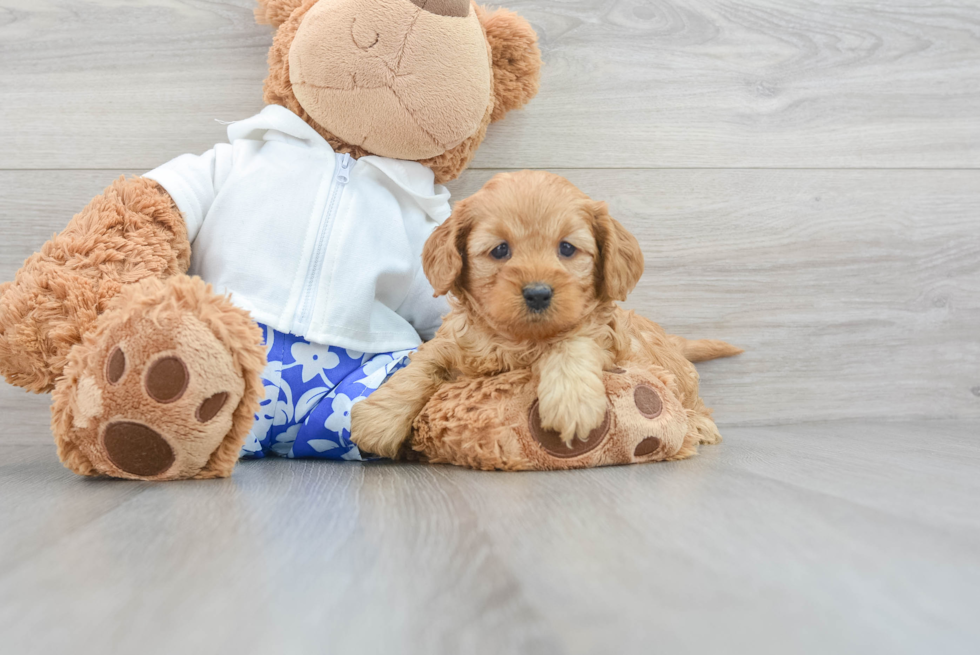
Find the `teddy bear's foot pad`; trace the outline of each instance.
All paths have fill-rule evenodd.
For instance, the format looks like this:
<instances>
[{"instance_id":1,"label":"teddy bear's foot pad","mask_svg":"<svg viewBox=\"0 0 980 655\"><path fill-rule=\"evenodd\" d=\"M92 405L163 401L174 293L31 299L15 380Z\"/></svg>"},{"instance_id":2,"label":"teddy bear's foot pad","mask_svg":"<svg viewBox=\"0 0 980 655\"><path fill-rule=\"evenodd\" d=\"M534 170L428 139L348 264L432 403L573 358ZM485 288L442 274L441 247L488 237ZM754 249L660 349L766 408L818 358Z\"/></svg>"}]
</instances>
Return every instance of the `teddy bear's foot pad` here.
<instances>
[{"instance_id":1,"label":"teddy bear's foot pad","mask_svg":"<svg viewBox=\"0 0 980 655\"><path fill-rule=\"evenodd\" d=\"M174 463L176 459L173 449L164 437L151 428L142 424L129 421L110 422L106 427L103 442L108 458L121 470L137 476L146 477L156 476L167 471Z\"/></svg>"},{"instance_id":2,"label":"teddy bear's foot pad","mask_svg":"<svg viewBox=\"0 0 980 655\"><path fill-rule=\"evenodd\" d=\"M165 302L147 312L115 312L99 317L103 323L93 336L74 348L62 388L55 393L55 430L63 429L62 438L78 448L93 466L95 472L115 477L161 480L196 477L232 428L233 415L245 391L245 381L231 354L198 313L178 304Z\"/></svg>"}]
</instances>

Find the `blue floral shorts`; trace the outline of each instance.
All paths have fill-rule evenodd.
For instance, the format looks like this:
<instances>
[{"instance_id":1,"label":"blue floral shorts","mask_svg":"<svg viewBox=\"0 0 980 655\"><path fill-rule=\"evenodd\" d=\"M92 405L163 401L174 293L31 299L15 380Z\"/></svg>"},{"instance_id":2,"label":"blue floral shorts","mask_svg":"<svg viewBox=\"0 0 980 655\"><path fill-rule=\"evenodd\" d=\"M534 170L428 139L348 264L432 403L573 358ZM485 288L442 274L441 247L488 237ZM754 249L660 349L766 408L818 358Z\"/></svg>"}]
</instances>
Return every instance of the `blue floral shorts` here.
<instances>
[{"instance_id":1,"label":"blue floral shorts","mask_svg":"<svg viewBox=\"0 0 980 655\"><path fill-rule=\"evenodd\" d=\"M280 332L260 324L263 331L268 363L262 374L265 396L255 417L255 423L242 448L241 458L260 458L270 455L292 458L313 458L359 460L363 459L356 445L350 441L350 413L352 406L375 390L393 373L407 364L414 349L385 353L365 353L312 343L300 337Z\"/></svg>"}]
</instances>

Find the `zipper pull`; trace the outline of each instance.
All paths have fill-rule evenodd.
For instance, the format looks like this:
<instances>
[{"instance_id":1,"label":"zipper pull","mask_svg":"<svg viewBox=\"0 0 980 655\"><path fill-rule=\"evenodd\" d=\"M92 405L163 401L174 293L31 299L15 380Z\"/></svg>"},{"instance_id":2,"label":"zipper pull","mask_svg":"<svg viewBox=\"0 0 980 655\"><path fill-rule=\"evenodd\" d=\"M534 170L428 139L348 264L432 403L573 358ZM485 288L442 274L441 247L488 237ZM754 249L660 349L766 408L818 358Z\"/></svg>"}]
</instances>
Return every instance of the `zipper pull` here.
<instances>
[{"instance_id":1,"label":"zipper pull","mask_svg":"<svg viewBox=\"0 0 980 655\"><path fill-rule=\"evenodd\" d=\"M337 181L341 184L347 184L349 181L349 176L354 160L349 154L345 153L343 155L339 155L337 166L336 177Z\"/></svg>"}]
</instances>

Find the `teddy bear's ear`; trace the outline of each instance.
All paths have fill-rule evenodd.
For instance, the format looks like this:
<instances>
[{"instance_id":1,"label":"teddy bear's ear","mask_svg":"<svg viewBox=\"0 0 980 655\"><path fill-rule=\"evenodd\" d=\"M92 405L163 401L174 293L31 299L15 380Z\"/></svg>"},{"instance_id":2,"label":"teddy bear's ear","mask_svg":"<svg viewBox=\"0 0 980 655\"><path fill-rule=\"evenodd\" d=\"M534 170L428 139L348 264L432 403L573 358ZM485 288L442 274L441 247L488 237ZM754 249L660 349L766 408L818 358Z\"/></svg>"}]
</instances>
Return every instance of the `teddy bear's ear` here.
<instances>
[{"instance_id":1,"label":"teddy bear's ear","mask_svg":"<svg viewBox=\"0 0 980 655\"><path fill-rule=\"evenodd\" d=\"M536 95L539 87L541 56L537 43L537 36L529 23L514 12L504 9L490 10L478 5L477 12L491 46L495 102L491 121L501 120L508 111L522 107Z\"/></svg>"},{"instance_id":2,"label":"teddy bear's ear","mask_svg":"<svg viewBox=\"0 0 980 655\"><path fill-rule=\"evenodd\" d=\"M259 24L268 24L275 28L277 28L288 19L292 12L298 7L304 4L308 0L258 0L258 7L255 8L254 12L256 20Z\"/></svg>"}]
</instances>

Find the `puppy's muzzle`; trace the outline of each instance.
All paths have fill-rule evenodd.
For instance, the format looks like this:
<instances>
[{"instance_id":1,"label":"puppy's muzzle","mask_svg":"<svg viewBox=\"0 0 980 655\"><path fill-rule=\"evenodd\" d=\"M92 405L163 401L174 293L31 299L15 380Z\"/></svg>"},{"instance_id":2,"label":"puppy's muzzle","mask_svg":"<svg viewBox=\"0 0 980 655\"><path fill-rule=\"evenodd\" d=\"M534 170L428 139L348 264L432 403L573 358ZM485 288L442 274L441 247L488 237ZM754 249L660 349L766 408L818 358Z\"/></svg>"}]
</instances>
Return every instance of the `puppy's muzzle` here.
<instances>
[{"instance_id":1,"label":"puppy's muzzle","mask_svg":"<svg viewBox=\"0 0 980 655\"><path fill-rule=\"evenodd\" d=\"M528 285L523 288L522 293L526 305L530 311L537 313L547 310L551 303L553 295L553 290L551 286L538 283Z\"/></svg>"}]
</instances>

